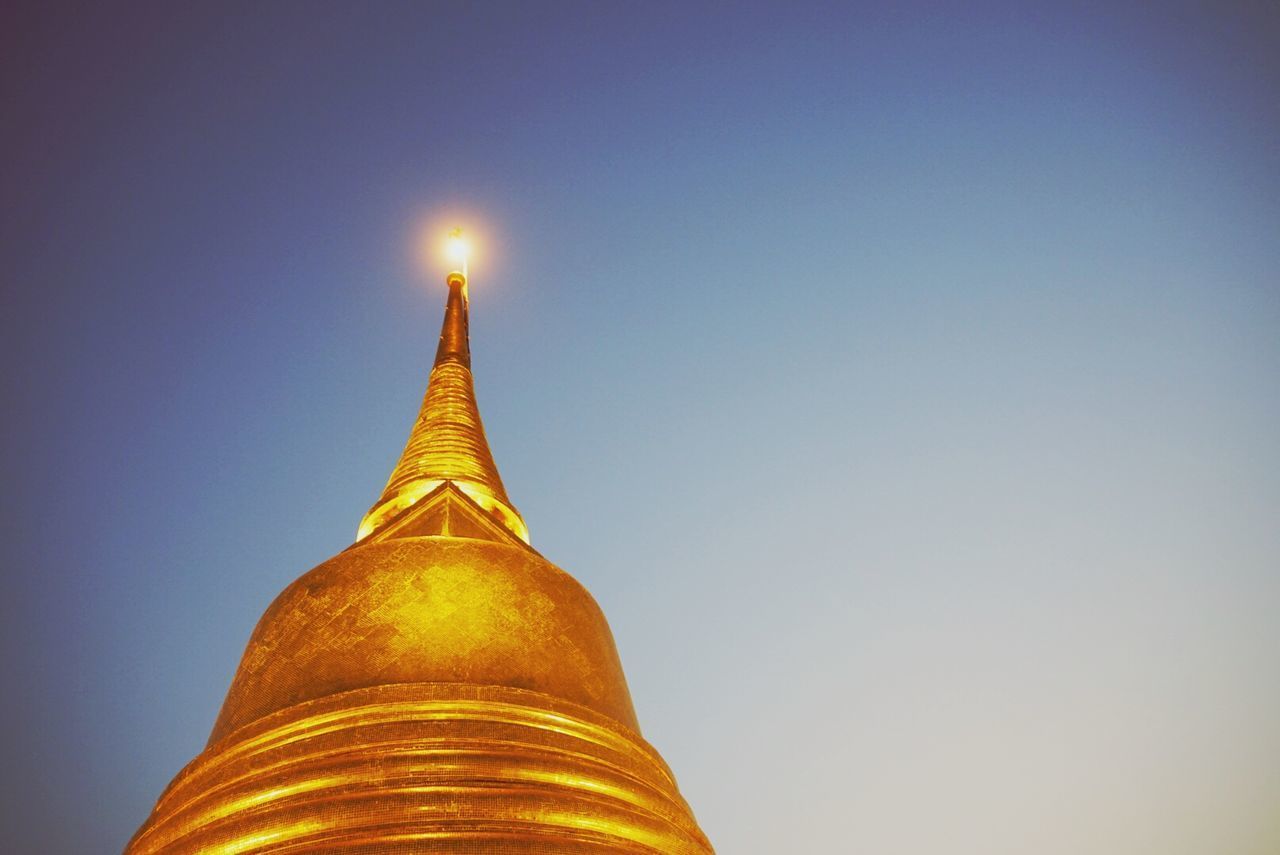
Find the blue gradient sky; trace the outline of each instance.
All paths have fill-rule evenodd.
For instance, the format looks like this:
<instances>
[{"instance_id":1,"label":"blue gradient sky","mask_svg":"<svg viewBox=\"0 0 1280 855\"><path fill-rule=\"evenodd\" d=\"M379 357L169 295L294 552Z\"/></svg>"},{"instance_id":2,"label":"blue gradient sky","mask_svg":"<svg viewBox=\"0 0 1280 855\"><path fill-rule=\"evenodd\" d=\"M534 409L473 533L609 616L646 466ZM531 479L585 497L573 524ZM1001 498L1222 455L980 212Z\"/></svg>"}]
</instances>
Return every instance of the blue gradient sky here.
<instances>
[{"instance_id":1,"label":"blue gradient sky","mask_svg":"<svg viewBox=\"0 0 1280 855\"><path fill-rule=\"evenodd\" d=\"M482 224L487 248L472 270L474 367L491 445L539 550L587 584L611 620L646 736L665 754L709 836L723 853L842 852L1001 855L1260 855L1280 851L1280 46L1280 15L1267 4L950 5L815 6L456 5L242 5L7 8L3 22L4 514L3 826L13 852L116 852L175 773L202 748L253 623L287 582L348 544L403 446L426 380L445 289L415 276L409 235L425 216Z\"/></svg>"}]
</instances>

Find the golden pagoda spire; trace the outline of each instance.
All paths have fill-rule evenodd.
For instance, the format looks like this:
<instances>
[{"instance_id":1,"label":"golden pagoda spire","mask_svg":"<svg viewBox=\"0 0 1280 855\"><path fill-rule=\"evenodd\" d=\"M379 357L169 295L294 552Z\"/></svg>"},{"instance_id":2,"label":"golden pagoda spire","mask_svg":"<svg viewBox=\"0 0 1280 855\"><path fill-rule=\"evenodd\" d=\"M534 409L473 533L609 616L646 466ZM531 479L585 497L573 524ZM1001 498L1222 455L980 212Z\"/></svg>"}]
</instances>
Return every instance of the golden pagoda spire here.
<instances>
[{"instance_id":1,"label":"golden pagoda spire","mask_svg":"<svg viewBox=\"0 0 1280 855\"><path fill-rule=\"evenodd\" d=\"M471 370L468 324L468 280L462 271L453 271L446 278L449 291L436 355L421 408L403 453L382 494L361 522L356 540L363 540L446 482L450 482L525 543L529 542L528 528L508 498L487 443L476 401Z\"/></svg>"},{"instance_id":2,"label":"golden pagoda spire","mask_svg":"<svg viewBox=\"0 0 1280 855\"><path fill-rule=\"evenodd\" d=\"M428 851L458 855L714 855L661 755L643 739L611 632L600 608L582 585L528 546L524 523L509 502L486 443L471 385L465 266L447 278L449 290L440 341L420 415L386 489L366 516L356 543L296 579L275 598L253 631L204 751L174 778L126 849L126 855L411 855Z\"/></svg>"}]
</instances>

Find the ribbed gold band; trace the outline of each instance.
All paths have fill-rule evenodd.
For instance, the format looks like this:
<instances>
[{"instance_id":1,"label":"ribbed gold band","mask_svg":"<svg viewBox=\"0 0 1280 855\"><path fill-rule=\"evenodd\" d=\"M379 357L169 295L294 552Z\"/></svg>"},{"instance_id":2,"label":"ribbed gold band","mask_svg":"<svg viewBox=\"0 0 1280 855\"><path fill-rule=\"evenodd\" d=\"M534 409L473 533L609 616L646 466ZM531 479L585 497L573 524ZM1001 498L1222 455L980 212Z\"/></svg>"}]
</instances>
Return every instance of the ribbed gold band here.
<instances>
[{"instance_id":1,"label":"ribbed gold band","mask_svg":"<svg viewBox=\"0 0 1280 855\"><path fill-rule=\"evenodd\" d=\"M712 852L659 755L634 732L584 707L537 692L467 684L425 683L381 686L342 693L288 708L244 727L208 748L178 775L125 852L141 853L261 853L340 852L376 854L405 852L496 853L654 852L675 855Z\"/></svg>"}]
</instances>

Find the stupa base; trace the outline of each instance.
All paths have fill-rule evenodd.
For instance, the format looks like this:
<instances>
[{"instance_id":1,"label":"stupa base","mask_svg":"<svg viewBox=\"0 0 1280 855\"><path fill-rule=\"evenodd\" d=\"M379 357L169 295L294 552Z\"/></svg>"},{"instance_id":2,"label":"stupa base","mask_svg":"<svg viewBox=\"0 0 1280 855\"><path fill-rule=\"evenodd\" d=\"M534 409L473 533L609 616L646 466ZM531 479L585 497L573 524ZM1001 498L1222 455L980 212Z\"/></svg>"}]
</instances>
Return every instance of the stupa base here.
<instances>
[{"instance_id":1,"label":"stupa base","mask_svg":"<svg viewBox=\"0 0 1280 855\"><path fill-rule=\"evenodd\" d=\"M372 855L431 852L500 855L520 853L661 853L665 855L705 855L712 852L661 757L634 731L584 707L537 692L503 687L448 683L393 684L354 690L291 706L243 727L208 748L174 779L126 850L126 855L197 853L227 855L339 852Z\"/></svg>"}]
</instances>

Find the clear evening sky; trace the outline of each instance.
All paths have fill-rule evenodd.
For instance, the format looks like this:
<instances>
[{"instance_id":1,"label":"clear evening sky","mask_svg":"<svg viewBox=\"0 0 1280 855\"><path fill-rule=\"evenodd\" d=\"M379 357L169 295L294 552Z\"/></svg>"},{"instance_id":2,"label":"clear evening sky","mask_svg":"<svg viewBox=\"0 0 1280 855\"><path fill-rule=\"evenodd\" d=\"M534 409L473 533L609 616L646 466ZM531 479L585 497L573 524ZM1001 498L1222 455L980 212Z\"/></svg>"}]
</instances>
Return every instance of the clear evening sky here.
<instances>
[{"instance_id":1,"label":"clear evening sky","mask_svg":"<svg viewBox=\"0 0 1280 855\"><path fill-rule=\"evenodd\" d=\"M402 449L425 384L445 295L439 274L416 273L412 233L424 221L475 226L483 243L472 269L474 376L492 448L538 549L592 590L612 624L645 735L667 758L704 829L721 852L1024 855L1270 855L1280 849L1280 20L1273 3L822 5L160 3L8 6L3 14L3 228L3 828L8 852L118 852L169 780L202 748L253 624L287 582L347 545Z\"/></svg>"}]
</instances>

